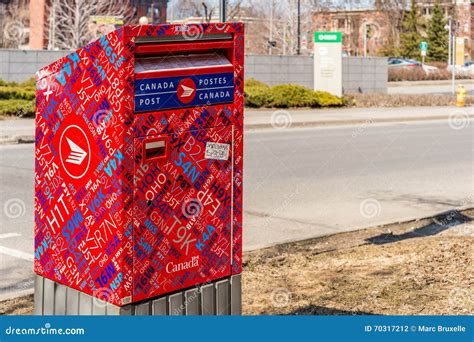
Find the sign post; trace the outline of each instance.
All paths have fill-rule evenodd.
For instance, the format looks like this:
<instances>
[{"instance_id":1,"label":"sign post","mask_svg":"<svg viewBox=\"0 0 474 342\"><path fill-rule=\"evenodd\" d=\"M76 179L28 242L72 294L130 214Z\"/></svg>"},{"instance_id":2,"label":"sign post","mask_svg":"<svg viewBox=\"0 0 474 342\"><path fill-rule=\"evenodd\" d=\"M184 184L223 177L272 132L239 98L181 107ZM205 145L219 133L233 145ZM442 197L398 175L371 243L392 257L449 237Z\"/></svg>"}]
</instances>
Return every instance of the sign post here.
<instances>
[{"instance_id":1,"label":"sign post","mask_svg":"<svg viewBox=\"0 0 474 342\"><path fill-rule=\"evenodd\" d=\"M337 96L342 96L342 32L315 32L314 37L314 90L325 91Z\"/></svg>"},{"instance_id":2,"label":"sign post","mask_svg":"<svg viewBox=\"0 0 474 342\"><path fill-rule=\"evenodd\" d=\"M428 46L427 42L423 41L421 41L420 44L420 48L422 59L422 64L424 64L426 55L427 53Z\"/></svg>"}]
</instances>

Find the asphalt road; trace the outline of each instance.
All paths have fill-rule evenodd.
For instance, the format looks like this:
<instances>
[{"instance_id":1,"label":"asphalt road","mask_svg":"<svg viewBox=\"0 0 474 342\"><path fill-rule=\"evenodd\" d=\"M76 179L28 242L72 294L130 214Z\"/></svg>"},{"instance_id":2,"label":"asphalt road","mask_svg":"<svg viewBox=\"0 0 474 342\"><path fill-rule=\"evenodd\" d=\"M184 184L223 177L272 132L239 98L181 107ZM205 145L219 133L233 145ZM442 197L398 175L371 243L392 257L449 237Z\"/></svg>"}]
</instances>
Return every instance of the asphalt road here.
<instances>
[{"instance_id":1,"label":"asphalt road","mask_svg":"<svg viewBox=\"0 0 474 342\"><path fill-rule=\"evenodd\" d=\"M473 137L474 123L467 122L458 129L451 128L447 121L422 121L396 124L370 124L316 128L252 130L246 133L245 147L244 210L244 250L250 250L288 241L297 240L397 221L426 216L456 207L473 205L474 174L473 165ZM0 145L0 177L1 183L0 208L0 298L32 288L33 228L33 145Z\"/></svg>"},{"instance_id":2,"label":"asphalt road","mask_svg":"<svg viewBox=\"0 0 474 342\"><path fill-rule=\"evenodd\" d=\"M456 207L473 206L474 174L473 134L474 124L467 122L454 130L447 121L423 121L425 122L331 127L287 130L282 131L270 130L251 133L246 135L244 189L245 223L244 245L246 249L255 249L278 243L345 231L387 223L427 216Z\"/></svg>"},{"instance_id":3,"label":"asphalt road","mask_svg":"<svg viewBox=\"0 0 474 342\"><path fill-rule=\"evenodd\" d=\"M452 95L452 85L450 81L406 81L404 82L389 82L387 90L388 94L423 94ZM464 86L468 95L474 95L474 81L467 79L458 80L458 78L455 82L455 90L459 84Z\"/></svg>"}]
</instances>

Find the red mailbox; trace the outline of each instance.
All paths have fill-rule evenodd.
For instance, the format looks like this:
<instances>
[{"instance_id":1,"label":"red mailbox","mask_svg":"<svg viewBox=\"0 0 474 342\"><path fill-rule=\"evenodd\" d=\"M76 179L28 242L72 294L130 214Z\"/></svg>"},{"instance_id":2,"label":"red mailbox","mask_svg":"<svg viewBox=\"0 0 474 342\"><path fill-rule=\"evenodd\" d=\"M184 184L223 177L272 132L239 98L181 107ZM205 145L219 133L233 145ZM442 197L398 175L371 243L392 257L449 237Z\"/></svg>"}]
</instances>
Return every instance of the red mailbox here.
<instances>
[{"instance_id":1,"label":"red mailbox","mask_svg":"<svg viewBox=\"0 0 474 342\"><path fill-rule=\"evenodd\" d=\"M244 54L243 25L239 23L218 24L125 26L97 40L37 72L37 94L35 170L35 272L43 277L120 306L235 275L241 273L243 126L243 62Z\"/></svg>"}]
</instances>

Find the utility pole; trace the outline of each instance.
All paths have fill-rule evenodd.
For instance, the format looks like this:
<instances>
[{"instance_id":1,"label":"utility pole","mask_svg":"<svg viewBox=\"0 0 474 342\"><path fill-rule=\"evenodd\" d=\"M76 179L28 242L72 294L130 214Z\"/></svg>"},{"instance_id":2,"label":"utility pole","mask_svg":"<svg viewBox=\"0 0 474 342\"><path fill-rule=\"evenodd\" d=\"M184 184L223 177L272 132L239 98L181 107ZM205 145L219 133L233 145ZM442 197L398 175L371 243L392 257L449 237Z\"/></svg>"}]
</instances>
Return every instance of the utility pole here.
<instances>
[{"instance_id":1,"label":"utility pole","mask_svg":"<svg viewBox=\"0 0 474 342\"><path fill-rule=\"evenodd\" d=\"M451 34L452 28L452 20L450 16L448 19L448 24L446 28L447 29L449 33L448 35L449 39L448 46L448 64L449 66L452 64L451 59L452 56L451 55L452 51L451 53L452 43L451 38L452 38Z\"/></svg>"},{"instance_id":2,"label":"utility pole","mask_svg":"<svg viewBox=\"0 0 474 342\"><path fill-rule=\"evenodd\" d=\"M226 15L227 17L226 10L226 0L220 0L220 22L226 22Z\"/></svg>"},{"instance_id":3,"label":"utility pole","mask_svg":"<svg viewBox=\"0 0 474 342\"><path fill-rule=\"evenodd\" d=\"M55 50L55 41L56 35L55 31L56 27L56 11L57 7L56 0L53 0L52 3L50 14L49 30L48 35L48 50Z\"/></svg>"},{"instance_id":4,"label":"utility pole","mask_svg":"<svg viewBox=\"0 0 474 342\"><path fill-rule=\"evenodd\" d=\"M451 46L452 57L451 55L452 67L452 93L454 96L455 92L455 77L456 69L455 71L456 65L456 57L455 59L456 53L456 43L455 45L456 39L455 32L450 32L450 35L452 35L451 40L452 48Z\"/></svg>"},{"instance_id":5,"label":"utility pole","mask_svg":"<svg viewBox=\"0 0 474 342\"><path fill-rule=\"evenodd\" d=\"M364 32L363 42L363 46L364 50L363 55L365 57L367 57L367 22L364 23L364 28L363 32Z\"/></svg>"},{"instance_id":6,"label":"utility pole","mask_svg":"<svg viewBox=\"0 0 474 342\"><path fill-rule=\"evenodd\" d=\"M271 0L270 19L270 24L269 41L268 40L269 48L269 55L272 55L272 51L273 35L273 14L274 0Z\"/></svg>"},{"instance_id":7,"label":"utility pole","mask_svg":"<svg viewBox=\"0 0 474 342\"><path fill-rule=\"evenodd\" d=\"M297 55L300 55L301 53L301 17L301 1L299 0L297 0Z\"/></svg>"},{"instance_id":8,"label":"utility pole","mask_svg":"<svg viewBox=\"0 0 474 342\"><path fill-rule=\"evenodd\" d=\"M452 84L452 93L454 96L455 92L455 84L456 62L456 33L458 28L458 24L457 21L453 21L453 19L449 20L450 32L449 30L450 40L451 53L450 56L451 60Z\"/></svg>"}]
</instances>

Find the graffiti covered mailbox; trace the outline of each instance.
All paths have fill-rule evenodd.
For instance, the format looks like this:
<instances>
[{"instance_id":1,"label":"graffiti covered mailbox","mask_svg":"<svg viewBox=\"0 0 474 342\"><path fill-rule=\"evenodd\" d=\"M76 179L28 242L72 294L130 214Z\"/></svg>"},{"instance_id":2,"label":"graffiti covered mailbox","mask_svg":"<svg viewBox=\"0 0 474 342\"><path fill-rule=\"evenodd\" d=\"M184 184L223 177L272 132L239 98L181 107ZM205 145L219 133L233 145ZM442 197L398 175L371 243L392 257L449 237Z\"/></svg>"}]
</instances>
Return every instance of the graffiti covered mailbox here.
<instances>
[{"instance_id":1,"label":"graffiti covered mailbox","mask_svg":"<svg viewBox=\"0 0 474 342\"><path fill-rule=\"evenodd\" d=\"M36 149L35 158L35 272L41 276L119 306L140 301L241 273L242 223L243 98L243 25L239 23L219 24L123 26L37 72Z\"/></svg>"}]
</instances>

